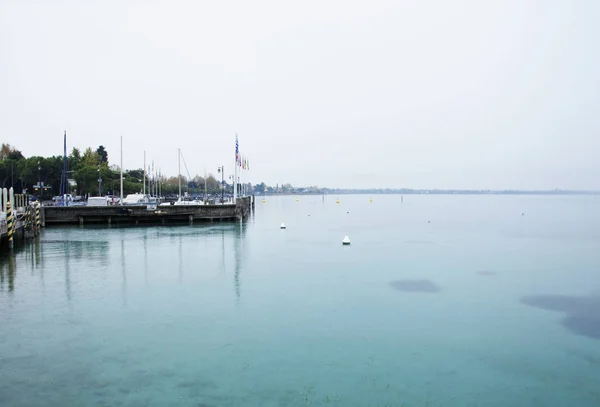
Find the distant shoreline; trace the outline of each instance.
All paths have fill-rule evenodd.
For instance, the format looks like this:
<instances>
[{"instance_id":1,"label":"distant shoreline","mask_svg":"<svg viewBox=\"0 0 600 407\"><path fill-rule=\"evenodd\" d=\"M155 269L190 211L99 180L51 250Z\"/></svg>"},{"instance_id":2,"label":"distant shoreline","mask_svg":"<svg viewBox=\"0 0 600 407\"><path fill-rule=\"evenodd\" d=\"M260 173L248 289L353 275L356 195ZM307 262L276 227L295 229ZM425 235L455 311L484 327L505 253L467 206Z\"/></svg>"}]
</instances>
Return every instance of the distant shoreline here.
<instances>
[{"instance_id":1,"label":"distant shoreline","mask_svg":"<svg viewBox=\"0 0 600 407\"><path fill-rule=\"evenodd\" d=\"M564 190L546 191L481 191L459 190L392 190L388 191L384 190L328 190L319 192L293 192L256 194L260 195L270 196L287 195L293 196L298 195L600 195L600 191L568 191Z\"/></svg>"}]
</instances>

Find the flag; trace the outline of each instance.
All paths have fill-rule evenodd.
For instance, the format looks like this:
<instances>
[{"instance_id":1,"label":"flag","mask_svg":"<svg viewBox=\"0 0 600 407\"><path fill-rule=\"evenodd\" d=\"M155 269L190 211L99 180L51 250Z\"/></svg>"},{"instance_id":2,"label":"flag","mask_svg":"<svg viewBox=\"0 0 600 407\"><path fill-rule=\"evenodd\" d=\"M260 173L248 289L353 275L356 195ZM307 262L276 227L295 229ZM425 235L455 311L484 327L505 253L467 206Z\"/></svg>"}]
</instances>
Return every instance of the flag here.
<instances>
[{"instance_id":1,"label":"flag","mask_svg":"<svg viewBox=\"0 0 600 407\"><path fill-rule=\"evenodd\" d=\"M249 162L247 159L247 170L249 170Z\"/></svg>"},{"instance_id":2,"label":"flag","mask_svg":"<svg viewBox=\"0 0 600 407\"><path fill-rule=\"evenodd\" d=\"M236 134L236 147L235 151L236 155L236 165L239 161L239 145L237 133Z\"/></svg>"}]
</instances>

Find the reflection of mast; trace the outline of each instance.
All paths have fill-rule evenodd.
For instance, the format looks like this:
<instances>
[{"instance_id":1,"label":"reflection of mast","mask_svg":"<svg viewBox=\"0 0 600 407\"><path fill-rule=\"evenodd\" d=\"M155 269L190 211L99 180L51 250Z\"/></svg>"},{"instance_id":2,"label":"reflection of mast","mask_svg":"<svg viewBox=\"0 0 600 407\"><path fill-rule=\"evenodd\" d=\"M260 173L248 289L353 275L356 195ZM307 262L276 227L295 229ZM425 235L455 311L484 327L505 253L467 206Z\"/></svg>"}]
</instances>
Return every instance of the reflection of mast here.
<instances>
[{"instance_id":1,"label":"reflection of mast","mask_svg":"<svg viewBox=\"0 0 600 407\"><path fill-rule=\"evenodd\" d=\"M234 266L235 270L234 279L236 295L238 302L241 294L240 278L241 266L241 256L240 241L244 239L245 225L241 222L237 224L234 248L235 252L234 259L235 257L235 264Z\"/></svg>"},{"instance_id":2,"label":"reflection of mast","mask_svg":"<svg viewBox=\"0 0 600 407\"><path fill-rule=\"evenodd\" d=\"M126 301L127 297L126 294L127 282L127 278L125 260L124 239L122 235L121 238L121 256L122 278L122 289L123 301L123 305L126 305Z\"/></svg>"},{"instance_id":3,"label":"reflection of mast","mask_svg":"<svg viewBox=\"0 0 600 407\"><path fill-rule=\"evenodd\" d=\"M224 274L225 272L225 248L224 241L225 229L223 228L221 228L222 240L222 270Z\"/></svg>"},{"instance_id":4,"label":"reflection of mast","mask_svg":"<svg viewBox=\"0 0 600 407\"><path fill-rule=\"evenodd\" d=\"M70 275L70 265L69 267L70 262L68 250L69 245L68 241L65 241L64 246L65 268L65 289L67 300L71 301L71 296Z\"/></svg>"},{"instance_id":5,"label":"reflection of mast","mask_svg":"<svg viewBox=\"0 0 600 407\"><path fill-rule=\"evenodd\" d=\"M147 228L145 228L144 231L143 245L144 251L144 270L145 282L147 283L148 276L147 251Z\"/></svg>"},{"instance_id":6,"label":"reflection of mast","mask_svg":"<svg viewBox=\"0 0 600 407\"><path fill-rule=\"evenodd\" d=\"M183 269L183 265L182 246L182 234L180 234L179 237L179 283L182 283Z\"/></svg>"}]
</instances>

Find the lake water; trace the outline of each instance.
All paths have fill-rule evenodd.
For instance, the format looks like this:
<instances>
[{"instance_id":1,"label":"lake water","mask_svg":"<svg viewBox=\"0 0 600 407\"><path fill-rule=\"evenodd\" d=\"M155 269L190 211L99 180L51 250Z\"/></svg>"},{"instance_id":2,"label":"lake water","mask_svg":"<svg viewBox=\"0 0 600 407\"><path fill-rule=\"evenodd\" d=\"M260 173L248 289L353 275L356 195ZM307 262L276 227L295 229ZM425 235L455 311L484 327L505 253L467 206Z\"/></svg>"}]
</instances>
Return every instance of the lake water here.
<instances>
[{"instance_id":1,"label":"lake water","mask_svg":"<svg viewBox=\"0 0 600 407\"><path fill-rule=\"evenodd\" d=\"M600 196L406 196L401 203L401 196L363 196L333 196L269 197L264 204L257 198L255 214L247 223L164 227L91 227L47 228L38 243L22 246L11 255L0 253L0 406L343 406L600 406ZM345 233L353 240L350 246L340 244Z\"/></svg>"}]
</instances>

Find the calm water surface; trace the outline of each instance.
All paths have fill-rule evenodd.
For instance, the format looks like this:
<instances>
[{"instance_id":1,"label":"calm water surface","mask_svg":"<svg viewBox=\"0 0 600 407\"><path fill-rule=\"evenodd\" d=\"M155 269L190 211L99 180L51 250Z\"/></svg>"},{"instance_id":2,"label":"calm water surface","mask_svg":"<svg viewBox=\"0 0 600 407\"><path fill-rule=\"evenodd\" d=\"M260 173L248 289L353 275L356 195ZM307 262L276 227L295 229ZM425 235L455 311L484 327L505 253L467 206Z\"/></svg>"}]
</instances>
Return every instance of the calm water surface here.
<instances>
[{"instance_id":1,"label":"calm water surface","mask_svg":"<svg viewBox=\"0 0 600 407\"><path fill-rule=\"evenodd\" d=\"M399 196L360 196L320 197L270 197L264 205L258 199L254 217L246 223L170 227L48 228L38 243L18 248L13 257L0 253L0 406L353 406L600 406L600 196L533 197L529 196L405 196L402 204ZM353 240L350 248L340 245L345 233ZM287 223L287 230L278 229L281 222Z\"/></svg>"}]
</instances>

